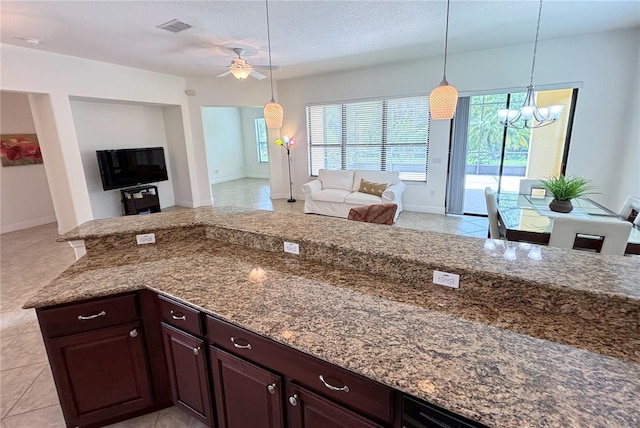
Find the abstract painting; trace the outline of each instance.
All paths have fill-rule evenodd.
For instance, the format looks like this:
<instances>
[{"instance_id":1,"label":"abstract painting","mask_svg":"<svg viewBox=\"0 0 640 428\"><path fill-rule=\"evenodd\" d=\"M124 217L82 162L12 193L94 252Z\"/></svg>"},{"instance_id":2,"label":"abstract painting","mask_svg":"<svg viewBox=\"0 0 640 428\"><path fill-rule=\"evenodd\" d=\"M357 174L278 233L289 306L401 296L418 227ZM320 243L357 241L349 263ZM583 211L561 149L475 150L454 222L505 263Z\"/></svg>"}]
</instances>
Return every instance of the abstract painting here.
<instances>
[{"instance_id":1,"label":"abstract painting","mask_svg":"<svg viewBox=\"0 0 640 428\"><path fill-rule=\"evenodd\" d=\"M8 166L13 166L37 164L42 164L43 161L39 143L36 134L5 134L0 136L0 158L3 167Z\"/></svg>"}]
</instances>

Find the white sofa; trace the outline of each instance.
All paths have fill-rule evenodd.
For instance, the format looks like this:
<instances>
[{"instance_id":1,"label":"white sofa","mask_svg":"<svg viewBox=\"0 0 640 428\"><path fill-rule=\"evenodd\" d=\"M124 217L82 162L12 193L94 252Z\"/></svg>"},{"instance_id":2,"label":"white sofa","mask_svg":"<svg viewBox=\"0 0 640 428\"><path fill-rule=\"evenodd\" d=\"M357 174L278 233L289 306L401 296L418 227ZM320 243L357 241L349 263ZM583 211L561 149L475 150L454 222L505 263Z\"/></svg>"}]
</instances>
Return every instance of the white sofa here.
<instances>
[{"instance_id":1,"label":"white sofa","mask_svg":"<svg viewBox=\"0 0 640 428\"><path fill-rule=\"evenodd\" d=\"M388 172L361 170L329 170L321 169L317 179L307 183L302 186L305 197L304 213L313 213L343 218L347 218L351 208L367 205L386 203L395 203L398 207L394 220L397 218L403 207L401 198L406 186L399 178L398 172ZM388 185L381 196L359 192L360 185L362 179L375 183L384 183Z\"/></svg>"}]
</instances>

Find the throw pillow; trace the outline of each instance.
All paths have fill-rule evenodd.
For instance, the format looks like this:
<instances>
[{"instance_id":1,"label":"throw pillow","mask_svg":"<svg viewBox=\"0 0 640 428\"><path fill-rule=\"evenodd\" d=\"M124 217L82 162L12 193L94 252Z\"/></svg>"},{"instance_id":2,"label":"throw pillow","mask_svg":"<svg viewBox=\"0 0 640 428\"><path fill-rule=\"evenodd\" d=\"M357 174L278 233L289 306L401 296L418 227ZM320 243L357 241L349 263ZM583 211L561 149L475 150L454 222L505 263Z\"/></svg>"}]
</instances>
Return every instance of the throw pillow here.
<instances>
[{"instance_id":1,"label":"throw pillow","mask_svg":"<svg viewBox=\"0 0 640 428\"><path fill-rule=\"evenodd\" d=\"M387 183L376 183L370 182L364 179L361 179L360 186L358 192L365 193L381 197L382 193L387 189L388 185Z\"/></svg>"}]
</instances>

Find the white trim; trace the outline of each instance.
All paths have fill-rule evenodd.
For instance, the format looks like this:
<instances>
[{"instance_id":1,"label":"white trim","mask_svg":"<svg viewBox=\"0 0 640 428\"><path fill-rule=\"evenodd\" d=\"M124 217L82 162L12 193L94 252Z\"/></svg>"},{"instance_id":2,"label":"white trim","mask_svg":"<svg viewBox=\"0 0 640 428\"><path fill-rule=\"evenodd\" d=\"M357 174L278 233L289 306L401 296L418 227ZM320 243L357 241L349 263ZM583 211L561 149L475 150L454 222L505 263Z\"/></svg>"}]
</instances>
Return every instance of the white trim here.
<instances>
[{"instance_id":1,"label":"white trim","mask_svg":"<svg viewBox=\"0 0 640 428\"><path fill-rule=\"evenodd\" d=\"M45 217L17 223L2 226L1 234L7 233L28 228L51 223L58 221L55 216L48 216L50 217Z\"/></svg>"},{"instance_id":2,"label":"white trim","mask_svg":"<svg viewBox=\"0 0 640 428\"><path fill-rule=\"evenodd\" d=\"M174 204L176 205L174 206L179 206L184 207L193 208L197 207L195 203L191 201L187 201L175 200Z\"/></svg>"},{"instance_id":3,"label":"white trim","mask_svg":"<svg viewBox=\"0 0 640 428\"><path fill-rule=\"evenodd\" d=\"M442 207L438 207L421 205L409 204L403 203L403 211L409 211L425 213L441 214L444 215L446 210Z\"/></svg>"},{"instance_id":4,"label":"white trim","mask_svg":"<svg viewBox=\"0 0 640 428\"><path fill-rule=\"evenodd\" d=\"M227 177L218 179L210 180L210 184L216 184L223 183L228 181L232 181L244 178L247 176L244 174L240 174L238 175L229 176Z\"/></svg>"}]
</instances>

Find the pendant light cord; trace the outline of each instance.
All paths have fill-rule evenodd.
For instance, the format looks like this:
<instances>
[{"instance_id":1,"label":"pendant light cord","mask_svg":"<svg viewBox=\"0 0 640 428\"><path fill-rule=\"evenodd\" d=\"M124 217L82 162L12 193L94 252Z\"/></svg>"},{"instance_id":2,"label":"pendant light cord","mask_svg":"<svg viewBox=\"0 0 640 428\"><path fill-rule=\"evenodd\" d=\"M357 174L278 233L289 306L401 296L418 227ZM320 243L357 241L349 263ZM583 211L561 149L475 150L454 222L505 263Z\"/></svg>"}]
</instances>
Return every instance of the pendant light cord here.
<instances>
[{"instance_id":1,"label":"pendant light cord","mask_svg":"<svg viewBox=\"0 0 640 428\"><path fill-rule=\"evenodd\" d=\"M539 36L540 23L541 19L542 6L543 0L540 0L538 16L536 33L535 38L533 54L533 59L532 63L531 72L530 85L533 85L533 79L536 57L538 40Z\"/></svg>"},{"instance_id":2,"label":"pendant light cord","mask_svg":"<svg viewBox=\"0 0 640 428\"><path fill-rule=\"evenodd\" d=\"M449 18L449 14L450 0L447 0L446 22L445 37L445 46L444 59L443 80L446 80L446 68L447 60L448 40L448 36Z\"/></svg>"},{"instance_id":3,"label":"pendant light cord","mask_svg":"<svg viewBox=\"0 0 640 428\"><path fill-rule=\"evenodd\" d=\"M265 0L266 11L267 25L268 44L269 64L270 79L271 91L271 102L273 103L275 100L273 94L273 88L272 65L271 51L270 36L269 14L268 1L269 0Z\"/></svg>"}]
</instances>

